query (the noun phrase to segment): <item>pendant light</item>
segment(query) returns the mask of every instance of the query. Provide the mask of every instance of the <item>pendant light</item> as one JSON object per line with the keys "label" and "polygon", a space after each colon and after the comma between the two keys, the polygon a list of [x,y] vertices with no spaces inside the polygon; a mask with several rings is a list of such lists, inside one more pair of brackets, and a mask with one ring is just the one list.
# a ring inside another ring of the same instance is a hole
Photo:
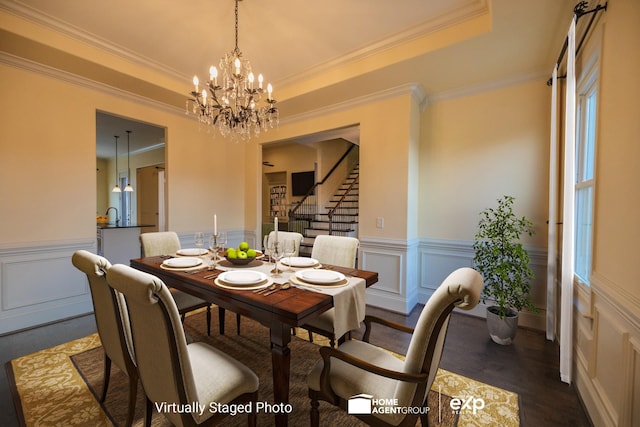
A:
{"label": "pendant light", "polygon": [[112,190],[112,192],[116,193],[120,193],[121,189],[118,184],[118,140],[119,136],[115,135],[116,154],[115,157],[115,176],[116,180],[115,181],[115,185]]}
{"label": "pendant light", "polygon": [[125,188],[124,189],[125,192],[133,192],[134,190],[130,183],[130,133],[133,131],[127,130],[126,129],[127,135],[127,184]]}

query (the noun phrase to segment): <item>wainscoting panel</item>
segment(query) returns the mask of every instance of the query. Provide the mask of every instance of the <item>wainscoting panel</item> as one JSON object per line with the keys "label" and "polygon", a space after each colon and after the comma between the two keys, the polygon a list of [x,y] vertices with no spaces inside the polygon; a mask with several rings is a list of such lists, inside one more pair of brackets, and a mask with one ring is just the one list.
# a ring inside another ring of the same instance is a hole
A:
{"label": "wainscoting panel", "polygon": [[625,412],[626,419],[629,419],[629,425],[636,426],[640,425],[640,340],[636,339],[632,339],[630,342],[630,352],[631,356],[629,362],[629,369],[632,374],[627,380],[625,391],[626,391],[625,395],[633,397],[628,402],[627,409]]}
{"label": "wainscoting panel", "polygon": [[420,244],[419,248],[420,260],[420,287],[421,299],[427,300],[435,290],[450,273],[459,268],[464,267],[472,267],[472,260],[474,255],[471,242],[430,239],[423,239]]}
{"label": "wainscoting panel", "polygon": [[575,316],[578,334],[575,349],[575,380],[576,386],[587,408],[594,425],[613,426],[640,426],[640,298],[625,291],[615,284],[595,274],[591,278],[591,297],[593,317],[585,316],[575,308]]}
{"label": "wainscoting panel", "polygon": [[84,249],[92,252],[96,252],[96,241],[91,239],[71,242],[52,242],[0,247],[0,335],[37,325],[63,319],[93,311],[88,282],[85,276],[71,265],[71,257],[74,251]]}
{"label": "wainscoting panel", "polygon": [[[465,267],[472,267],[474,254],[472,241],[461,241],[424,238],[420,240],[419,247],[420,270],[419,277],[419,301],[426,301],[434,291],[451,272],[458,268]],[[532,282],[532,298],[535,305],[542,311],[539,313],[521,312],[519,325],[544,330],[545,326],[545,317],[544,309],[546,305],[546,251],[540,249],[527,247],[531,261],[530,265],[534,273],[534,278]],[[485,318],[486,305],[480,303],[476,308],[465,313]]]}
{"label": "wainscoting panel", "polygon": [[417,303],[417,284],[415,260],[416,256],[417,242],[409,242],[400,240],[360,238],[359,259],[359,268],[379,272],[379,282],[367,290],[367,304],[406,314],[410,312]]}

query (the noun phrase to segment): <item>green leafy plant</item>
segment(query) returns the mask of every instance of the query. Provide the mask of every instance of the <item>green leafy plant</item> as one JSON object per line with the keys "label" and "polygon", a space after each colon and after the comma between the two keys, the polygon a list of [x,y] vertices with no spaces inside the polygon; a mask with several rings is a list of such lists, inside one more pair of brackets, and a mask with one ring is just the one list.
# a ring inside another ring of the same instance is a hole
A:
{"label": "green leafy plant", "polygon": [[498,309],[497,313],[502,319],[512,310],[521,311],[524,307],[534,311],[538,311],[529,296],[530,288],[530,280],[534,275],[529,265],[530,257],[520,241],[521,235],[526,234],[530,236],[534,234],[533,225],[526,217],[517,217],[513,212],[514,196],[502,196],[496,208],[488,208],[481,212],[473,247],[475,254],[473,260],[475,268],[483,275],[484,285],[481,298],[484,304],[488,300],[493,302]]}

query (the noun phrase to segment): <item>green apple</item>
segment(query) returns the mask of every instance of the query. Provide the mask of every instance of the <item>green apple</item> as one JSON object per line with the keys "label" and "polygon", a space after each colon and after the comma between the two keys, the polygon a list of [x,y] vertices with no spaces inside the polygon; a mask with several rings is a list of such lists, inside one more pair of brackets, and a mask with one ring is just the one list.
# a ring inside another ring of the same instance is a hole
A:
{"label": "green apple", "polygon": [[229,258],[233,259],[238,258],[238,254],[234,248],[230,248],[227,250],[226,257]]}
{"label": "green apple", "polygon": [[238,251],[237,254],[238,259],[247,259],[247,252],[242,251]]}
{"label": "green apple", "polygon": [[248,243],[246,242],[241,242],[239,246],[238,245],[238,250],[246,252],[246,251],[250,249],[250,247]]}
{"label": "green apple", "polygon": [[252,258],[256,257],[256,251],[253,249],[249,249],[246,251],[247,257]]}

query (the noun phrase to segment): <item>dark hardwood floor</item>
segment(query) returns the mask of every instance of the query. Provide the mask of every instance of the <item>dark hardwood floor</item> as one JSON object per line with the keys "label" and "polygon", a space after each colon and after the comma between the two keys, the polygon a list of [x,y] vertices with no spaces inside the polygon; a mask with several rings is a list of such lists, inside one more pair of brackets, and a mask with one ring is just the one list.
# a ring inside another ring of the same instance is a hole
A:
{"label": "dark hardwood floor", "polygon": [[[579,427],[592,425],[574,387],[562,382],[559,376],[559,350],[556,343],[547,341],[543,332],[529,329],[520,328],[512,346],[502,346],[493,342],[489,336],[484,319],[454,312],[450,321],[447,338],[440,366],[444,369],[518,394],[520,398],[521,414],[521,427],[556,426]],[[405,354],[410,338],[404,334],[379,328],[373,331],[371,342],[384,346],[390,350]],[[407,316],[367,306],[367,313],[414,327],[423,306],[419,305]],[[353,333],[354,338],[360,338],[365,328]]]}
{"label": "dark hardwood floor", "polygon": [[[492,342],[487,333],[484,319],[453,313],[441,365],[444,369],[517,393],[521,397],[521,426],[568,426],[575,427],[591,425],[574,388],[559,380],[559,355],[557,345],[546,340],[542,332],[520,329],[513,345],[501,346]],[[89,315],[5,336],[0,337],[0,360],[2,364],[14,358],[85,336],[96,331],[93,315]],[[0,425],[4,427],[17,426],[17,421],[4,369],[0,375]],[[409,335],[382,329],[373,331],[372,341],[404,355],[410,339]],[[407,316],[367,306],[366,312],[414,327],[423,306],[418,306]],[[363,328],[353,334],[354,338],[361,338]]]}

